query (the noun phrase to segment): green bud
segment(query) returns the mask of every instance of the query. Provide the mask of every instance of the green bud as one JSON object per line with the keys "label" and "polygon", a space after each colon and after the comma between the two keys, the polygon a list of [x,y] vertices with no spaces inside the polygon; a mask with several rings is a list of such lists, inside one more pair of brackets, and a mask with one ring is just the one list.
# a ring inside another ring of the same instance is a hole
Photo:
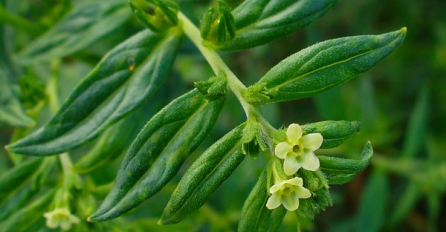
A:
{"label": "green bud", "polygon": [[208,45],[219,47],[231,40],[235,37],[235,33],[236,29],[234,18],[228,5],[223,1],[218,1],[218,8],[211,8],[204,14],[201,25],[201,35],[203,39],[210,43]]}
{"label": "green bud", "polygon": [[151,30],[158,33],[166,31],[169,28],[177,25],[178,23],[177,12],[178,14],[178,6],[175,2],[168,0],[151,0],[143,1],[129,0],[129,4],[132,9],[135,16],[142,24]]}
{"label": "green bud", "polygon": [[211,77],[209,80],[196,82],[194,84],[197,89],[204,95],[209,96],[207,97],[213,98],[221,96],[226,95],[227,89],[227,83],[226,78],[222,77]]}

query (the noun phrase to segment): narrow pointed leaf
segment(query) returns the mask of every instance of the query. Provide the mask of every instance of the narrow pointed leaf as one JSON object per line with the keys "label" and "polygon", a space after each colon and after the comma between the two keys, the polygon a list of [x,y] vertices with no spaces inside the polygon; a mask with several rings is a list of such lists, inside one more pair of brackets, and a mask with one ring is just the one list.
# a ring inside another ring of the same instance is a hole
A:
{"label": "narrow pointed leaf", "polygon": [[406,27],[400,30],[380,35],[371,35],[347,37],[325,41],[314,45],[294,54],[282,61],[265,74],[259,81],[248,89],[247,97],[249,102],[256,105],[260,105],[272,102],[277,102],[293,100],[312,96],[330,89],[344,82],[349,80],[371,68],[402,44],[406,34]]}
{"label": "narrow pointed leaf", "polygon": [[314,123],[302,125],[303,133],[306,134],[314,133],[318,133],[322,134],[323,138],[323,142],[320,148],[332,148],[336,147],[340,145],[345,141],[353,134],[359,131],[360,127],[360,123],[355,121],[351,122],[342,120],[343,121],[325,121]]}
{"label": "narrow pointed leaf", "polygon": [[215,99],[208,99],[196,89],[195,89],[173,101],[151,119],[146,125],[132,144],[127,153],[123,161],[114,185],[107,197],[100,207],[89,219],[91,221],[105,221],[119,216],[140,204],[163,188],[174,176],[190,153],[194,151],[197,147],[207,136],[215,123],[224,102],[225,96]]}
{"label": "narrow pointed leaf", "polygon": [[75,148],[95,138],[106,129],[141,106],[146,100],[150,98],[166,78],[172,65],[181,39],[179,33],[175,28],[164,34],[155,34],[147,30],[140,32],[116,47],[107,54],[95,68],[76,88],[68,98],[54,117],[43,127],[8,147],[12,151],[19,154],[42,156],[58,154]]}
{"label": "narrow pointed leaf", "polygon": [[371,161],[373,153],[373,149],[371,143],[367,142],[362,152],[361,158],[360,160],[356,160],[340,158],[324,156],[318,156],[320,163],[320,167],[322,171],[326,176],[329,184],[343,184],[348,182],[352,180],[356,176],[358,172],[367,168]]}
{"label": "narrow pointed leaf", "polygon": [[234,129],[219,140],[206,150],[188,169],[182,178],[172,195],[165,209],[161,218],[161,224],[171,224],[179,222],[192,212],[200,208],[223,183],[227,179],[243,160],[245,156],[241,150],[241,140],[244,124]]}
{"label": "narrow pointed leaf", "polygon": [[28,63],[40,61],[46,61],[55,58],[63,57],[69,55],[86,47],[108,34],[121,25],[131,16],[131,12],[123,0],[112,0],[110,1],[96,1],[83,4],[73,10],[51,29],[22,50],[19,54],[19,62]]}
{"label": "narrow pointed leaf", "polygon": [[12,88],[13,88],[9,81],[6,77],[4,73],[0,70],[0,124],[4,124],[15,127],[28,127],[33,125],[34,121],[25,114],[19,101],[17,97],[14,93]]}
{"label": "narrow pointed leaf", "polygon": [[336,3],[336,0],[246,0],[241,5],[234,9],[233,13],[237,30],[235,38],[231,41],[225,44],[222,48],[224,50],[241,50],[269,43],[274,40],[290,34],[302,28],[323,15]]}

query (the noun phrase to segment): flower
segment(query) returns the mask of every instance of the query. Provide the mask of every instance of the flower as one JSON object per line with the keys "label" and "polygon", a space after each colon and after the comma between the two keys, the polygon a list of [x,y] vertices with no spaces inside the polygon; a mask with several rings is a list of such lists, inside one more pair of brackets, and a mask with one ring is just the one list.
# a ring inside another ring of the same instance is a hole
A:
{"label": "flower", "polygon": [[80,223],[80,219],[77,217],[71,214],[69,210],[66,208],[57,208],[52,211],[45,213],[44,216],[46,219],[46,224],[48,228],[54,229],[58,227],[60,227],[64,230],[70,230],[72,226],[72,224],[75,224]]}
{"label": "flower", "polygon": [[278,207],[282,204],[288,211],[293,211],[299,208],[299,198],[305,199],[311,197],[311,194],[309,190],[303,187],[303,179],[298,177],[297,177],[283,181],[281,181],[273,185],[270,189],[270,193],[272,194],[269,198],[266,205],[268,209],[272,210]]}
{"label": "flower", "polygon": [[284,170],[285,174],[289,176],[295,174],[300,167],[310,171],[315,171],[319,168],[320,164],[318,159],[313,152],[321,146],[323,139],[322,135],[319,133],[313,133],[302,136],[303,132],[301,126],[297,124],[291,124],[288,128],[286,133],[287,135],[287,141],[281,142],[276,146],[275,151],[275,155],[281,159],[284,159]]}

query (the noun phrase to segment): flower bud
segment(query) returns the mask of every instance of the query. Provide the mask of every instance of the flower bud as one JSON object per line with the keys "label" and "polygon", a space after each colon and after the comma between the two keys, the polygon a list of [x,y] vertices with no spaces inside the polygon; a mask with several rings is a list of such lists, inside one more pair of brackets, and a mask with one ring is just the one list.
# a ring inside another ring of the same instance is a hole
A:
{"label": "flower bud", "polygon": [[145,26],[151,30],[159,33],[165,31],[169,28],[178,24],[178,20],[177,16],[178,10],[178,4],[170,0],[147,0],[145,1],[129,0],[130,7],[131,7],[136,18]]}
{"label": "flower bud", "polygon": [[234,18],[232,14],[228,5],[223,1],[218,1],[218,9],[210,8],[204,15],[201,24],[201,32],[202,38],[208,42],[212,45],[218,47],[231,40],[235,37],[235,33],[236,29]]}

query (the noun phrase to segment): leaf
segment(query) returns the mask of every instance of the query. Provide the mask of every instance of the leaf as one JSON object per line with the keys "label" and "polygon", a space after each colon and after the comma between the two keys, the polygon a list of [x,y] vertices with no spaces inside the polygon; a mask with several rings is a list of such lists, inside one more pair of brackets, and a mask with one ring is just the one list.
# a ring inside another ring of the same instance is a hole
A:
{"label": "leaf", "polygon": [[48,210],[48,206],[53,198],[55,191],[51,190],[24,208],[23,208],[16,212],[12,215],[6,220],[0,223],[0,228],[5,232],[20,232],[25,230],[35,222],[42,217],[44,212]]}
{"label": "leaf", "polygon": [[364,146],[360,160],[356,160],[323,156],[318,156],[320,163],[320,167],[322,171],[326,176],[329,184],[343,184],[348,182],[352,180],[356,176],[358,172],[367,168],[371,161],[373,153],[372,143],[368,142]]}
{"label": "leaf", "polygon": [[166,78],[174,60],[180,41],[179,31],[173,29],[165,34],[155,34],[147,30],[139,33],[119,45],[108,53],[95,68],[76,88],[68,98],[54,117],[43,127],[21,140],[7,147],[11,151],[18,154],[42,156],[59,154],[80,146],[96,137],[110,126],[140,107],[146,100],[150,98]]}
{"label": "leaf", "polygon": [[351,122],[342,120],[343,121],[325,121],[314,123],[302,125],[303,133],[306,134],[314,133],[318,133],[322,134],[323,138],[323,142],[320,148],[332,148],[336,147],[340,145],[345,141],[354,133],[358,132],[360,129],[360,123],[355,121]]}
{"label": "leaf", "polygon": [[282,61],[265,74],[257,83],[249,87],[246,95],[247,99],[251,104],[260,105],[272,102],[277,102],[293,100],[312,96],[330,89],[370,69],[394,50],[401,45],[405,37],[406,32],[406,28],[399,29],[401,30],[379,35],[371,35],[347,37],[325,41],[312,46],[298,52]]}
{"label": "leaf", "polygon": [[77,173],[88,173],[114,160],[124,153],[125,153],[130,145],[144,125],[155,113],[161,109],[159,98],[157,95],[148,105],[143,107],[136,112],[124,119],[107,130],[99,139],[92,149],[79,160],[74,166]]}
{"label": "leaf", "polygon": [[390,216],[389,221],[390,226],[395,227],[399,225],[403,219],[407,217],[407,216],[415,207],[418,200],[420,199],[421,195],[421,189],[418,183],[417,183],[413,181],[406,186],[405,187],[404,192],[399,196],[397,201],[394,206],[392,212]]}
{"label": "leaf", "polygon": [[19,101],[17,97],[13,91],[13,87],[10,83],[6,78],[5,74],[0,70],[0,123],[5,123],[8,125],[15,127],[29,127],[34,125],[34,121],[25,114]]}
{"label": "leaf", "polygon": [[244,204],[242,209],[241,216],[238,226],[238,232],[249,232],[256,231],[260,232],[263,231],[274,232],[278,230],[287,211],[284,207],[280,207],[273,210],[269,210],[266,206],[267,201],[269,196],[268,194],[267,181],[268,178],[271,178],[270,173],[265,169],[260,176],[256,184],[250,193]]}
{"label": "leaf", "polygon": [[100,207],[88,220],[91,221],[105,221],[119,216],[135,207],[162,189],[174,176],[190,153],[194,151],[197,147],[207,136],[215,123],[224,102],[225,97],[221,97],[217,99],[207,99],[196,88],[173,101],[153,117],[146,125],[132,144],[127,153],[122,163],[116,179],[115,184],[105,200]]}
{"label": "leaf", "polygon": [[359,212],[357,218],[356,231],[367,232],[377,232],[381,230],[385,222],[387,209],[386,208],[388,199],[389,191],[389,184],[387,180],[387,176],[385,172],[381,170],[374,170],[371,175],[367,183],[363,194],[362,195],[359,207]]}
{"label": "leaf", "polygon": [[206,150],[188,169],[177,186],[170,199],[164,211],[160,221],[161,224],[172,224],[180,222],[189,214],[200,208],[234,171],[243,160],[245,156],[242,152],[241,147],[242,143],[241,140],[243,129],[246,124],[242,124],[234,129],[219,140]]}
{"label": "leaf", "polygon": [[74,9],[65,17],[51,29],[35,40],[28,46],[23,49],[18,55],[19,61],[23,63],[32,63],[40,61],[47,61],[51,59],[63,57],[69,55],[87,47],[101,38],[108,34],[121,25],[130,18],[131,12],[123,0],[110,0],[108,1],[95,1],[80,5]]}
{"label": "leaf", "polygon": [[235,21],[237,30],[235,39],[223,45],[222,50],[227,50],[232,51],[237,50],[241,50],[269,43],[274,40],[290,34],[302,28],[323,15],[336,3],[336,0],[246,0],[233,11]]}
{"label": "leaf", "polygon": [[26,161],[17,166],[5,173],[0,177],[0,204],[10,197],[16,190],[20,188],[30,180],[42,163],[43,158],[34,158]]}

